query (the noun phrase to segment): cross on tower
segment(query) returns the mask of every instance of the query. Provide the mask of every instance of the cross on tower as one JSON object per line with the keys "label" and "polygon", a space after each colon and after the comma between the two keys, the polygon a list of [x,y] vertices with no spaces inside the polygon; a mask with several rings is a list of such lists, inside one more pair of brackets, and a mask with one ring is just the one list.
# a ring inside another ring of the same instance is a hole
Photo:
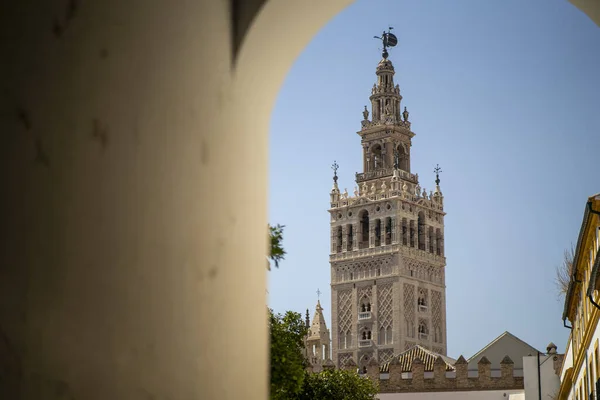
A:
{"label": "cross on tower", "polygon": [[442,172],[441,167],[440,169],[439,165],[438,163],[434,169],[434,173],[436,173],[436,185],[440,186],[439,185],[440,181],[439,177],[439,173]]}
{"label": "cross on tower", "polygon": [[320,300],[320,295],[321,293],[319,289],[318,288],[316,292],[318,296],[318,300]]}
{"label": "cross on tower", "polygon": [[331,167],[332,168],[334,172],[334,176],[333,178],[334,182],[337,182],[338,177],[337,176],[337,171],[339,167],[339,166],[335,160]]}

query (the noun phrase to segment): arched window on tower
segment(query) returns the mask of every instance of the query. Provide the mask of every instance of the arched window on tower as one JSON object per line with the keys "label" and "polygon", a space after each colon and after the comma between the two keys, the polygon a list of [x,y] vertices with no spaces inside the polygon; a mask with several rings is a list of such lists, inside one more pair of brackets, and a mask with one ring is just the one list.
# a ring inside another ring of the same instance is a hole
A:
{"label": "arched window on tower", "polygon": [[425,321],[421,321],[419,324],[419,338],[422,339],[427,339],[428,335],[428,329],[426,324]]}
{"label": "arched window on tower", "polygon": [[404,171],[409,172],[408,157],[407,153],[402,145],[398,145],[396,148],[397,151],[399,156],[399,169]]}
{"label": "arched window on tower", "polygon": [[375,246],[380,246],[381,244],[381,221],[380,219],[376,219],[375,222]]}
{"label": "arched window on tower", "polygon": [[418,248],[421,250],[425,250],[425,233],[426,229],[425,224],[425,217],[423,212],[421,210],[418,215]]}
{"label": "arched window on tower", "polygon": [[337,253],[343,252],[342,251],[342,244],[343,238],[342,227],[340,226],[336,228],[337,235],[336,240],[337,241],[336,245],[336,249]]}
{"label": "arched window on tower", "polygon": [[428,229],[429,245],[429,252],[433,254],[434,254],[434,241],[435,243],[434,235],[434,231],[433,227],[430,226]]}
{"label": "arched window on tower", "polygon": [[408,231],[407,222],[406,218],[403,218],[402,221],[402,243],[403,245],[407,245],[408,243]]}
{"label": "arched window on tower", "polygon": [[385,243],[386,245],[390,245],[392,241],[392,221],[391,217],[387,217],[385,220]]}
{"label": "arched window on tower", "polygon": [[364,210],[359,213],[360,223],[360,236],[359,249],[369,248],[369,216],[368,211]]}
{"label": "arched window on tower", "polygon": [[347,227],[347,251],[352,251],[353,247],[354,234],[353,230],[353,226],[352,224],[348,224]]}
{"label": "arched window on tower", "polygon": [[415,221],[411,219],[409,227],[410,243],[410,247],[415,247]]}
{"label": "arched window on tower", "polygon": [[382,156],[382,149],[380,145],[378,144],[374,144],[371,150],[373,162],[373,169],[376,170],[380,169],[385,167],[384,164]]}
{"label": "arched window on tower", "polygon": [[438,256],[442,255],[442,237],[441,230],[438,228],[436,231],[436,253]]}

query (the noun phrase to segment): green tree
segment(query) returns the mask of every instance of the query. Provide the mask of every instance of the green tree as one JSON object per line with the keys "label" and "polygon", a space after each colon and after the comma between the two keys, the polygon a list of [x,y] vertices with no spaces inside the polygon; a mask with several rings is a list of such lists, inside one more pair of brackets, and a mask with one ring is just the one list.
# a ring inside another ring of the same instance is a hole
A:
{"label": "green tree", "polygon": [[278,314],[274,314],[272,310],[268,308],[271,340],[270,347],[270,399],[292,399],[301,391],[305,373],[305,358],[303,354],[304,344],[304,339],[307,333],[307,328],[300,313],[288,311],[284,315]]}
{"label": "green tree", "polygon": [[[283,248],[282,244],[283,240],[283,231],[284,225],[277,224],[276,226],[269,225],[270,251],[268,259],[273,262],[277,269],[280,261],[284,260],[286,252]],[[267,264],[267,269],[270,270],[271,268],[269,261]]]}
{"label": "green tree", "polygon": [[305,373],[302,389],[299,395],[295,396],[295,400],[375,400],[378,392],[377,385],[371,380],[365,377],[359,376],[355,371],[339,370],[325,370],[319,373]]}

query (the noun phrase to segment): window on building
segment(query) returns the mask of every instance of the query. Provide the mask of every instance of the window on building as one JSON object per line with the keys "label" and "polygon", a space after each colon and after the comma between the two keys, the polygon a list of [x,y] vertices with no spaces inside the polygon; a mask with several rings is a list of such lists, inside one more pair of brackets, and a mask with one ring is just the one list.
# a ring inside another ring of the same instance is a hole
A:
{"label": "window on building", "polygon": [[428,229],[429,248],[429,252],[433,254],[434,252],[434,241],[435,243],[434,236],[434,231],[433,227],[430,226]]}
{"label": "window on building", "polygon": [[352,251],[353,247],[354,233],[352,224],[348,224],[350,225],[347,225],[347,251]]}
{"label": "window on building", "polygon": [[402,221],[402,243],[403,245],[407,245],[408,243],[408,231],[407,222],[406,218],[403,218]]}
{"label": "window on building", "polygon": [[336,248],[336,252],[338,253],[342,252],[342,245],[343,237],[342,228],[340,225],[338,228],[337,226]]}
{"label": "window on building", "polygon": [[425,236],[426,230],[425,221],[425,217],[423,212],[419,212],[418,217],[417,223],[418,243],[418,248],[421,250],[426,250],[425,243]]}
{"label": "window on building", "polygon": [[364,210],[359,214],[360,218],[360,237],[359,248],[369,248],[369,216],[368,211]]}
{"label": "window on building", "polygon": [[375,222],[375,246],[380,246],[381,244],[381,220],[379,219],[378,218]]}
{"label": "window on building", "polygon": [[385,219],[385,243],[386,245],[390,245],[392,242],[392,219],[389,217]]}

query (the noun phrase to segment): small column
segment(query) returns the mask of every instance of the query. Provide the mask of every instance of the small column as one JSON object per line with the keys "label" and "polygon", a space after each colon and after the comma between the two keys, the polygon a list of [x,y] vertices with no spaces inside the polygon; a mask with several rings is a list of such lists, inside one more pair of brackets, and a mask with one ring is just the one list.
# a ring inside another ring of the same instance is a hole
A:
{"label": "small column", "polygon": [[380,367],[375,357],[372,357],[367,365],[367,374],[368,378],[372,380],[374,382],[379,382],[380,374]]}
{"label": "small column", "polygon": [[489,385],[491,378],[491,362],[484,355],[477,364],[478,368],[478,376],[479,382],[482,386]]}
{"label": "small column", "polygon": [[434,366],[434,381],[436,384],[440,384],[446,381],[446,364],[440,355],[435,359]]}
{"label": "small column", "polygon": [[501,373],[502,385],[506,387],[513,387],[515,383],[514,374],[514,363],[507,354],[500,363],[501,367]]}
{"label": "small column", "polygon": [[391,230],[392,228],[391,237],[391,242],[392,244],[396,244],[398,240],[398,218],[395,216],[394,215],[391,219]]}
{"label": "small column", "polygon": [[420,358],[415,358],[412,363],[412,378],[413,388],[417,390],[423,389],[424,385],[424,365]]}
{"label": "small column", "polygon": [[375,247],[375,230],[376,220],[374,219],[372,220],[370,220],[369,227],[369,248],[371,248]]}
{"label": "small column", "polygon": [[359,223],[357,222],[356,221],[353,225],[353,238],[352,249],[354,250],[358,250],[359,248],[359,233],[358,229],[359,227]]}
{"label": "small column", "polygon": [[466,388],[468,385],[468,364],[464,357],[461,355],[455,363],[456,377],[456,384],[457,388]]}
{"label": "small column", "polygon": [[398,357],[394,357],[391,361],[389,365],[389,385],[392,387],[396,387],[403,382],[402,377],[402,367],[399,363]]}

